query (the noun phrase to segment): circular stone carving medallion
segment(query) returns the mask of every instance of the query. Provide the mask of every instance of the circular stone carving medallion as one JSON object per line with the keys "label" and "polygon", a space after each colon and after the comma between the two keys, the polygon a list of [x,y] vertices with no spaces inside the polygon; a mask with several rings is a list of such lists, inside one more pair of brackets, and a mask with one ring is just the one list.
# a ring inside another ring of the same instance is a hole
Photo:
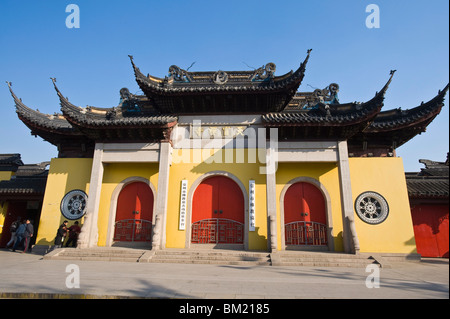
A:
{"label": "circular stone carving medallion", "polygon": [[225,84],[228,80],[228,74],[224,71],[218,70],[220,71],[215,72],[213,79],[214,83],[221,85]]}
{"label": "circular stone carving medallion", "polygon": [[389,207],[387,202],[384,197],[379,194],[375,192],[364,192],[358,196],[355,202],[355,210],[360,219],[369,224],[379,224],[383,222],[388,217],[389,211]]}
{"label": "circular stone carving medallion", "polygon": [[81,190],[72,190],[65,195],[61,202],[61,212],[63,216],[70,220],[75,220],[81,218],[86,212],[87,197],[86,193]]}

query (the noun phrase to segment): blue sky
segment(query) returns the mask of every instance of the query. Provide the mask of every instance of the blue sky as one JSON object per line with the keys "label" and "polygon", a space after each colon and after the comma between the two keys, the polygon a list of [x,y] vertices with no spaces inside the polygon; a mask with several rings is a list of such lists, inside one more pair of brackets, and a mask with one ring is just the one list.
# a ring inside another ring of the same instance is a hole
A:
{"label": "blue sky", "polygon": [[[11,81],[16,94],[30,107],[49,114],[59,112],[59,101],[49,78],[56,77],[59,88],[77,106],[115,107],[119,102],[119,90],[126,86],[133,94],[139,91],[127,54],[132,54],[141,71],[161,77],[167,75],[169,66],[174,64],[186,69],[195,61],[191,70],[201,71],[220,70],[245,70],[272,62],[277,66],[276,74],[280,75],[297,68],[306,55],[307,48],[313,50],[300,91],[312,91],[311,87],[323,88],[334,81],[340,85],[340,102],[367,101],[387,82],[391,68],[398,70],[386,95],[384,110],[400,107],[404,109],[412,108],[434,97],[449,81],[449,4],[447,0],[420,1],[343,0],[293,1],[240,0],[217,1],[71,0],[22,1],[18,0],[0,0],[0,6],[0,124],[0,153],[21,153],[24,163],[42,162],[57,156],[56,147],[30,135],[29,129],[18,119],[5,81]],[[417,161],[421,158],[444,161],[449,150],[449,106],[447,100],[442,112],[429,126],[427,132],[418,136],[397,150],[397,155],[403,158],[406,171],[418,171],[424,166]],[[66,6],[72,3],[80,7],[80,29],[66,28]],[[380,28],[366,28],[366,6],[372,3],[380,7]]]}

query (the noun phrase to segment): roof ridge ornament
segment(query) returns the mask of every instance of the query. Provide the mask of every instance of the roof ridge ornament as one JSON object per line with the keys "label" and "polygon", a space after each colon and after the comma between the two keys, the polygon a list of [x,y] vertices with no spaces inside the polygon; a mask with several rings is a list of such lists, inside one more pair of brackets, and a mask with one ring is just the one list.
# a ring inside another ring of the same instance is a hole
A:
{"label": "roof ridge ornament", "polygon": [[54,77],[50,77],[50,79],[51,79],[58,96],[59,96],[61,101],[61,99],[65,99],[68,103],[69,100],[68,97],[64,97],[58,88],[56,84],[56,78]]}
{"label": "roof ridge ornament", "polygon": [[[169,77],[168,79],[169,81],[173,79],[174,80],[178,82],[192,82],[192,79],[187,70],[182,69],[179,67],[175,65],[171,65],[169,68]],[[189,67],[192,67],[193,63],[192,65]]]}
{"label": "roof ridge ornament", "polygon": [[219,70],[215,72],[212,79],[215,84],[221,85],[225,84],[228,80],[228,75],[225,71]]}
{"label": "roof ridge ornament", "polygon": [[275,71],[276,71],[276,67],[275,63],[271,62],[270,62],[256,70],[253,74],[250,79],[252,81],[258,81],[258,80],[262,81],[269,80],[273,79]]}

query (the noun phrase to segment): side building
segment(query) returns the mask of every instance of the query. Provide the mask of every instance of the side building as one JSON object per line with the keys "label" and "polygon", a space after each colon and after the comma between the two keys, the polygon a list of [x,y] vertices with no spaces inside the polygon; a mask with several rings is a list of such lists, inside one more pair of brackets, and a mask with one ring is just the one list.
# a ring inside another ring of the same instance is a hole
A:
{"label": "side building", "polygon": [[439,162],[422,159],[418,161],[426,166],[417,173],[406,173],[406,178],[410,203],[416,243],[418,253],[423,257],[440,257],[449,258],[449,162],[447,153],[447,158],[445,162]]}
{"label": "side building", "polygon": [[[39,227],[48,172],[47,168],[50,162],[45,162],[38,164],[30,164],[26,165],[22,162],[20,154],[0,154],[0,247],[5,247],[10,240],[11,236],[10,229],[12,223],[17,220],[23,221],[25,219],[29,219],[36,229]],[[31,242],[34,244],[34,237]]]}

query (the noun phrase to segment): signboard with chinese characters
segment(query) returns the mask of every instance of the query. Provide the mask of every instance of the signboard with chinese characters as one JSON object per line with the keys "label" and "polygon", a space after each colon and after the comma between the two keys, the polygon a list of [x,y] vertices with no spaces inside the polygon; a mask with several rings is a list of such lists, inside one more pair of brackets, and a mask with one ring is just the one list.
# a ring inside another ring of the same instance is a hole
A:
{"label": "signboard with chinese characters", "polygon": [[255,231],[255,181],[250,179],[249,184],[249,231]]}
{"label": "signboard with chinese characters", "polygon": [[186,220],[187,200],[187,185],[188,181],[186,180],[182,180],[181,183],[181,187],[180,206],[180,213],[179,226],[179,230],[185,230],[186,226]]}
{"label": "signboard with chinese characters", "polygon": [[244,132],[247,128],[247,126],[205,126],[193,124],[190,128],[190,138],[196,139],[207,138],[209,139],[214,138],[233,138],[241,136],[244,136]]}

